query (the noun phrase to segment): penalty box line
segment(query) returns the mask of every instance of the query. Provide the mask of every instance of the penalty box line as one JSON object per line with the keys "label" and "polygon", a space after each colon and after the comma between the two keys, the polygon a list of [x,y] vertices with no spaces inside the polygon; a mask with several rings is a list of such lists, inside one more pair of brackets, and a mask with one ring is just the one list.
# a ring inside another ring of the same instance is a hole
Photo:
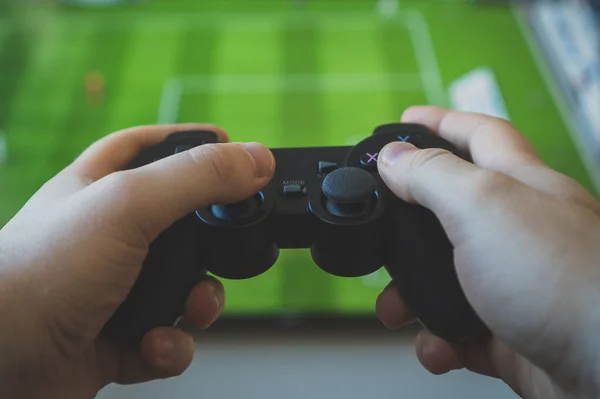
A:
{"label": "penalty box line", "polygon": [[195,94],[211,92],[216,94],[239,93],[308,92],[320,91],[325,92],[354,93],[372,91],[392,91],[399,92],[416,91],[415,82],[420,81],[420,90],[424,90],[428,104],[448,107],[448,99],[428,23],[420,10],[408,9],[401,12],[402,18],[399,19],[408,31],[418,67],[418,74],[403,73],[395,74],[366,74],[264,75],[233,75],[189,76],[173,77],[165,83],[160,105],[158,123],[177,123],[183,94]]}
{"label": "penalty box line", "polygon": [[158,124],[164,124],[177,123],[182,99],[184,95],[212,93],[217,95],[224,94],[257,94],[321,92],[326,93],[362,93],[385,92],[422,92],[424,88],[422,81],[423,74],[413,73],[360,73],[358,74],[291,74],[231,75],[193,75],[173,77],[164,85],[160,106]]}

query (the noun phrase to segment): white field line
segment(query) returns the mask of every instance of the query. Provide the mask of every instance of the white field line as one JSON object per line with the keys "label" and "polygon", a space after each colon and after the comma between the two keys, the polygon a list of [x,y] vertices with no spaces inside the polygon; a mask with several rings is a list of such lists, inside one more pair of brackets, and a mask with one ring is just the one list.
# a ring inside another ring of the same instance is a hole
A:
{"label": "white field line", "polygon": [[390,18],[396,15],[399,9],[399,0],[378,0],[377,2],[376,9],[379,15],[384,18]]}
{"label": "white field line", "polygon": [[414,10],[410,10],[405,12],[405,22],[411,38],[421,78],[427,97],[429,104],[441,106],[448,106],[448,99],[447,92],[444,86],[439,66],[432,39],[429,31],[429,27],[424,17],[419,11]]}
{"label": "white field line", "polygon": [[[294,11],[296,12],[226,13],[211,12],[171,13],[162,13],[136,12],[134,16],[130,14],[105,16],[92,16],[86,15],[84,19],[76,13],[72,15],[60,15],[56,17],[60,22],[68,25],[69,29],[76,29],[80,27],[88,27],[91,22],[104,30],[111,31],[125,28],[139,30],[150,30],[157,33],[165,31],[192,30],[200,30],[212,27],[230,31],[243,31],[260,32],[271,31],[278,25],[295,23],[299,25],[305,23],[323,30],[339,30],[343,29],[364,30],[373,30],[373,25],[379,22],[379,16],[363,11],[345,11],[341,12],[327,11]],[[30,23],[27,27],[34,30],[39,30],[38,24]]]}
{"label": "white field line", "polygon": [[413,73],[380,74],[376,73],[359,73],[355,74],[296,74],[288,75],[284,74],[236,75],[211,75],[185,76],[178,78],[184,88],[186,94],[213,92],[221,94],[258,94],[278,92],[291,93],[315,92],[352,93],[383,91],[422,91],[422,86],[418,75]]}
{"label": "white field line", "polygon": [[[307,92],[348,93],[357,93],[383,91],[388,92],[409,92],[424,91],[428,103],[443,106],[447,105],[447,96],[444,88],[428,26],[423,16],[418,11],[410,10],[404,17],[399,19],[409,31],[420,73],[387,73],[288,75],[279,74],[269,75],[234,75],[186,76],[174,77],[165,84],[159,112],[159,123],[172,123],[177,121],[181,99],[183,94],[215,93],[220,94],[254,94],[280,92],[296,93]],[[302,16],[317,18],[320,23],[319,28],[334,29],[356,29],[362,27],[366,29],[373,29],[373,23],[378,21],[360,12],[335,13],[331,12],[307,12],[294,15],[293,23],[302,23]],[[267,22],[282,23],[286,21],[290,22],[290,14],[282,13],[257,14],[250,24],[244,24],[243,20],[248,20],[248,15],[211,14],[209,19],[206,14],[201,14],[198,23],[216,24],[222,17],[227,29],[231,27],[247,30],[271,30],[275,27]],[[181,26],[182,21],[178,21],[175,25]],[[186,14],[186,18],[193,17]]]}
{"label": "white field line", "polygon": [[254,94],[319,92],[330,93],[361,93],[384,92],[422,92],[423,88],[419,75],[414,73],[396,73],[390,74],[368,73],[360,74],[306,74],[286,75],[282,74],[238,75],[195,75],[172,77],[165,85],[160,103],[158,124],[176,123],[178,119],[181,100],[182,95],[207,93],[220,94]]}
{"label": "white field line", "polygon": [[179,115],[180,105],[184,90],[180,80],[176,78],[173,78],[167,81],[163,89],[161,100],[159,108],[158,124],[166,124],[177,123]]}

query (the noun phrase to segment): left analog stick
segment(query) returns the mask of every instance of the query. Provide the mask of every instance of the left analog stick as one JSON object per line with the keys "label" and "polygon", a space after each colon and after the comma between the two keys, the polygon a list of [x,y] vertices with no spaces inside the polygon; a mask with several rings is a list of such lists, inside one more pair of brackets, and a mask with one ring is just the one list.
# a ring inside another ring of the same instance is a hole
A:
{"label": "left analog stick", "polygon": [[[268,198],[262,191],[257,194],[240,202],[223,205],[215,205],[201,210],[196,214],[206,223],[202,227],[204,232],[203,237],[210,237],[211,243],[203,258],[207,270],[215,276],[227,279],[245,279],[257,276],[263,273],[275,264],[279,254],[279,250],[272,240],[267,231],[268,223],[261,223],[268,214]],[[231,242],[237,243],[234,249],[230,247]]]}
{"label": "left analog stick", "polygon": [[237,221],[244,220],[251,217],[257,213],[261,207],[263,200],[262,195],[258,194],[257,195],[236,203],[223,205],[215,205],[211,206],[211,211],[217,219],[232,221]]}

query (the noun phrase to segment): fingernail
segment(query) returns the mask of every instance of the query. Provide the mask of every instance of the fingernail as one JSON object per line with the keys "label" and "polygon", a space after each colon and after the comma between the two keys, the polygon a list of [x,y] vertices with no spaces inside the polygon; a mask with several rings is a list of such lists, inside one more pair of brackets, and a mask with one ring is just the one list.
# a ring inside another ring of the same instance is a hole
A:
{"label": "fingernail", "polygon": [[392,165],[405,153],[417,150],[415,146],[409,143],[401,142],[392,142],[383,148],[380,153],[379,160],[382,164],[387,166]]}
{"label": "fingernail", "polygon": [[215,284],[211,283],[210,282],[212,296],[215,303],[216,308],[220,313],[221,307],[221,302],[219,298],[218,291],[218,290]]}
{"label": "fingernail", "polygon": [[432,349],[432,344],[431,340],[427,338],[426,333],[425,335],[423,331],[421,331],[416,335],[415,340],[415,349],[421,354],[426,356],[430,354]]}
{"label": "fingernail", "polygon": [[207,327],[211,326],[220,316],[222,312],[222,302],[220,298],[221,292],[217,284],[210,280],[204,282],[209,288],[211,294],[214,301],[214,305],[216,310],[212,319],[209,323]]}
{"label": "fingernail", "polygon": [[216,308],[220,311],[222,306],[220,296],[222,295],[222,291],[218,285],[219,284],[209,279],[202,283],[209,287],[210,293],[212,296],[215,303]]}
{"label": "fingernail", "polygon": [[274,159],[273,155],[269,149],[263,145],[259,143],[252,142],[243,144],[244,149],[251,155],[254,160],[256,173],[258,177],[267,177],[271,175],[273,171],[274,165]]}

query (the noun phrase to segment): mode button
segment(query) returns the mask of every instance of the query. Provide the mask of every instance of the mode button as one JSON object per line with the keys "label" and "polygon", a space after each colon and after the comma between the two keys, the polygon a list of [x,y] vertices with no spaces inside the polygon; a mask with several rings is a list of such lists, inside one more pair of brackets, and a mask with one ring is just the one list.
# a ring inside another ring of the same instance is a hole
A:
{"label": "mode button", "polygon": [[307,191],[305,186],[301,184],[285,184],[283,187],[283,194],[284,198],[299,198],[305,195]]}

